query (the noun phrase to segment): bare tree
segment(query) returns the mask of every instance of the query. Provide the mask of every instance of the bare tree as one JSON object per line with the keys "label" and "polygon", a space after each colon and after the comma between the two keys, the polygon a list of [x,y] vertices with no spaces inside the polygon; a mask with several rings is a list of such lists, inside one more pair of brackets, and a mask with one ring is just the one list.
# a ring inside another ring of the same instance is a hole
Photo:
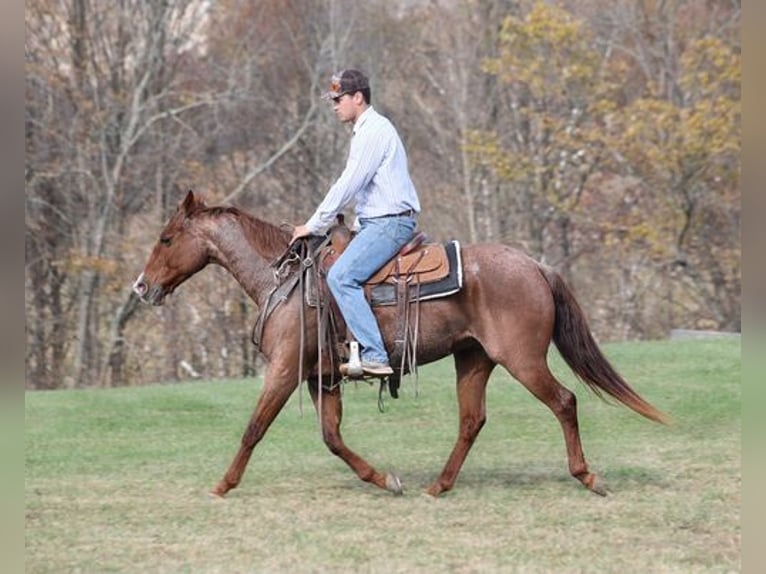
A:
{"label": "bare tree", "polygon": [[[65,260],[58,264],[67,269],[68,295],[74,303],[71,345],[72,368],[69,385],[92,384],[104,376],[104,354],[113,343],[103,344],[102,324],[111,304],[102,295],[111,288],[108,281],[120,264],[119,244],[124,218],[152,197],[150,189],[129,180],[145,169],[141,162],[158,149],[167,149],[173,140],[167,129],[168,123],[181,121],[184,113],[212,103],[212,97],[205,92],[189,94],[184,98],[175,82],[183,51],[178,46],[192,47],[203,4],[195,1],[158,2],[150,3],[126,1],[108,5],[81,0],[63,4],[35,1],[27,3],[27,57],[34,65],[28,86],[28,141],[35,165],[28,172],[28,230],[36,229],[33,223],[43,213],[35,207],[41,203],[40,185],[53,190],[48,201],[68,224],[56,238],[64,244]],[[132,305],[129,298],[117,315],[126,315]],[[54,141],[56,145],[45,144],[45,138]],[[56,107],[55,113],[48,110],[51,103]]]}
{"label": "bare tree", "polygon": [[513,242],[560,268],[584,291],[582,301],[595,311],[596,331],[611,338],[658,336],[669,324],[707,324],[735,329],[739,326],[738,100],[739,2],[574,0],[556,4],[526,0],[355,1],[351,0],[159,0],[155,1],[29,0],[26,4],[26,238],[27,384],[32,387],[129,384],[194,377],[240,376],[252,373],[258,361],[249,336],[257,308],[213,267],[160,310],[140,307],[129,290],[162,224],[188,187],[202,193],[210,203],[234,203],[272,221],[293,224],[306,220],[344,166],[350,135],[319,98],[331,73],[346,66],[363,69],[371,76],[374,105],[391,118],[406,141],[411,169],[425,209],[420,224],[432,237]]}

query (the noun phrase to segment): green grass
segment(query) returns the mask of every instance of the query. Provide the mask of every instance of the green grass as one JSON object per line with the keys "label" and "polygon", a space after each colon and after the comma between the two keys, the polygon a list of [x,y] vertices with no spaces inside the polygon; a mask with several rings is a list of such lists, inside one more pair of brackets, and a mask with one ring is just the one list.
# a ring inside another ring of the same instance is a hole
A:
{"label": "green grass", "polygon": [[307,392],[303,390],[303,417],[296,393],[256,449],[241,486],[220,502],[205,495],[227,469],[261,387],[260,380],[165,385],[119,389],[26,393],[26,572],[732,572],[740,570],[740,346],[738,340],[606,344],[604,351],[640,394],[675,419],[670,428],[652,423],[623,407],[607,405],[576,381],[557,356],[552,357],[553,370],[577,395],[583,446],[591,468],[602,476],[611,491],[607,498],[596,497],[568,475],[561,428],[549,411],[503,371],[497,369],[488,390],[488,422],[468,458],[454,490],[435,500],[419,494],[439,473],[454,443],[458,423],[451,359],[421,368],[418,398],[411,379],[404,380],[400,400],[387,399],[385,414],[377,412],[377,387],[349,384],[345,390],[344,434],[347,444],[379,469],[397,472],[404,482],[405,495],[397,498],[360,481],[323,445]]}

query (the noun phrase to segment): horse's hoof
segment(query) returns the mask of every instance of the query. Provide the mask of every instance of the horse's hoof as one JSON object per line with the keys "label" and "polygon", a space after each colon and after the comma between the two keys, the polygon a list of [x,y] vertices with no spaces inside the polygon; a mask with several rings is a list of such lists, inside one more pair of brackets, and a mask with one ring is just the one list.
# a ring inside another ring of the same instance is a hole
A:
{"label": "horse's hoof", "polygon": [[600,496],[605,497],[606,497],[608,493],[606,488],[603,484],[599,483],[596,483],[591,489],[591,491]]}
{"label": "horse's hoof", "polygon": [[423,493],[424,495],[434,499],[438,498],[442,491],[441,487],[437,484],[433,484],[427,488]]}
{"label": "horse's hoof", "polygon": [[228,491],[228,489],[223,483],[219,483],[208,493],[208,497],[212,499],[223,499]]}
{"label": "horse's hoof", "polygon": [[592,492],[598,495],[603,496],[607,496],[607,491],[606,487],[599,477],[593,474],[593,478],[588,487]]}
{"label": "horse's hoof", "polygon": [[403,488],[402,483],[398,476],[388,473],[386,476],[386,489],[390,492],[397,496],[401,496],[403,493]]}

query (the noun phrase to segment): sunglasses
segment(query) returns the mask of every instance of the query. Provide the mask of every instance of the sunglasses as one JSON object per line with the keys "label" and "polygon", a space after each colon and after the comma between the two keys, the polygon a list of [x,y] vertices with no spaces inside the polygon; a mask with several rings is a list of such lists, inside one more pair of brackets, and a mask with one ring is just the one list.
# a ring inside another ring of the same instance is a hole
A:
{"label": "sunglasses", "polygon": [[348,95],[352,95],[352,93],[350,92],[344,92],[346,93],[341,93],[341,94],[335,97],[331,98],[333,102],[337,104],[340,103],[340,102],[344,96]]}

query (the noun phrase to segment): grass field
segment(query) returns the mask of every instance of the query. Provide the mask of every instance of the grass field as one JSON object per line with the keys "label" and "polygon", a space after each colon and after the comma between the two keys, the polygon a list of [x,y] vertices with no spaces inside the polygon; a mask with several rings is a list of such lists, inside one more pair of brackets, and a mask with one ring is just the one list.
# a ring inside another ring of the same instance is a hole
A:
{"label": "grass field", "polygon": [[576,380],[554,355],[552,368],[577,395],[583,444],[590,467],[601,475],[611,492],[605,499],[589,492],[568,474],[561,429],[551,413],[503,371],[497,369],[488,390],[488,421],[468,458],[454,490],[435,500],[420,494],[438,474],[454,442],[458,423],[451,360],[421,368],[418,398],[411,379],[404,380],[400,400],[387,399],[385,414],[377,411],[377,387],[349,384],[345,390],[344,436],[348,444],[380,470],[396,471],[404,481],[405,495],[398,498],[359,481],[322,443],[307,391],[303,390],[303,417],[297,392],[255,451],[242,484],[221,502],[205,496],[228,466],[260,389],[260,380],[196,383],[102,390],[26,393],[26,572],[642,572],[736,572],[740,570],[740,341],[736,340],[654,342],[604,345],[610,360],[645,398],[674,417],[672,427],[657,425],[620,406],[606,405]]}

